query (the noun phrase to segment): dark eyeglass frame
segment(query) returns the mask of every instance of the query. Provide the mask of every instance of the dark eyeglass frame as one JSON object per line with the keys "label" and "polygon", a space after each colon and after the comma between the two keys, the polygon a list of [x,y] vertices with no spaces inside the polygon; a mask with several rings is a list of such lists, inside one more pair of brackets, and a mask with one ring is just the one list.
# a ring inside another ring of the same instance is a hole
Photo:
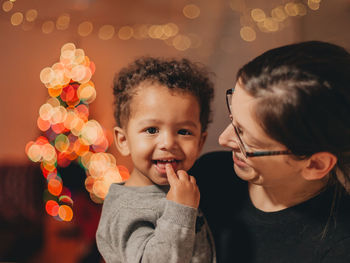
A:
{"label": "dark eyeglass frame", "polygon": [[238,129],[234,124],[233,121],[230,103],[234,89],[235,88],[231,88],[226,91],[226,102],[228,110],[230,114],[231,123],[234,129],[236,137],[238,138],[238,145],[240,149],[240,150],[245,157],[245,158],[250,157],[270,156],[277,155],[285,155],[290,154],[292,153],[288,150],[278,151],[258,151],[250,152],[246,150],[246,148],[245,144],[239,134]]}

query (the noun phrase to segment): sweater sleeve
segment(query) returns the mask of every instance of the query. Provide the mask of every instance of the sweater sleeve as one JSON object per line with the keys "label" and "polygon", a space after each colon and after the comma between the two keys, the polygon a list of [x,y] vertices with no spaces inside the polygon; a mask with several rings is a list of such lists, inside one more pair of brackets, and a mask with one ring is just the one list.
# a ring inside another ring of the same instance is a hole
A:
{"label": "sweater sleeve", "polygon": [[[165,209],[163,214],[158,219],[154,218],[157,216],[155,212],[149,209],[136,209],[121,207],[113,215],[107,216],[108,220],[100,223],[97,235],[97,242],[99,250],[107,263],[114,262],[132,263],[143,262],[150,262],[183,263],[190,262],[192,257],[195,239],[195,226],[197,213],[197,209],[181,205],[165,199]],[[101,218],[102,222],[105,219]]]}

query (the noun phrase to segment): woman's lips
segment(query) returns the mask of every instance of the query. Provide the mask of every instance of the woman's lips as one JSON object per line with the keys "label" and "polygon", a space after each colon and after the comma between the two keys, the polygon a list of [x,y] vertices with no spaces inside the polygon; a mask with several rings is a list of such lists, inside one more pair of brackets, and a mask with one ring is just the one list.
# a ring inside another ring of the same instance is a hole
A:
{"label": "woman's lips", "polygon": [[249,166],[246,164],[247,163],[237,157],[235,153],[233,151],[233,158],[234,164],[241,168],[246,168]]}

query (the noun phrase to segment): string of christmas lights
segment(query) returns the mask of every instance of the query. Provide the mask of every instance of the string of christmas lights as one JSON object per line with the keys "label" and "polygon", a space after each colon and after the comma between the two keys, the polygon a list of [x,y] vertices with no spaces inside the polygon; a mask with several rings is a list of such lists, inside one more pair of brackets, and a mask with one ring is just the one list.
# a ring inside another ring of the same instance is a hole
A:
{"label": "string of christmas lights", "polygon": [[85,186],[92,200],[97,203],[102,203],[107,193],[111,183],[124,181],[130,176],[126,167],[116,164],[116,158],[111,154],[106,152],[110,144],[108,140],[106,132],[96,120],[89,120],[89,104],[96,99],[96,90],[91,78],[95,71],[95,65],[85,54],[84,49],[77,49],[73,43],[67,43],[61,47],[60,61],[49,67],[44,68],[40,74],[40,81],[48,88],[49,99],[40,107],[37,122],[37,126],[43,134],[34,141],[28,142],[25,148],[26,154],[32,162],[39,162],[43,175],[47,181],[47,189],[44,194],[45,209],[48,214],[59,220],[71,221],[73,217],[73,202],[70,190],[63,185],[62,177],[57,171],[57,167],[67,167],[71,162],[77,160],[86,172]]}

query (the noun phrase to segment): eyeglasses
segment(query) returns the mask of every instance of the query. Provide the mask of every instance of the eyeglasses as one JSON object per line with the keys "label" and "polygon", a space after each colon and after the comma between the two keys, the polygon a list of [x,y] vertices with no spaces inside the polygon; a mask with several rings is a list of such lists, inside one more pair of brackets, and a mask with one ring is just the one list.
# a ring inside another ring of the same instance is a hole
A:
{"label": "eyeglasses", "polygon": [[236,137],[237,137],[238,141],[237,140],[238,144],[240,150],[244,156],[245,158],[252,157],[266,156],[277,155],[281,155],[290,154],[292,153],[288,150],[278,151],[253,151],[253,152],[246,150],[249,148],[243,141],[239,134],[239,132],[238,128],[234,125],[232,116],[231,107],[232,97],[234,90],[234,88],[226,90],[226,102],[230,115],[231,123],[234,129]]}

